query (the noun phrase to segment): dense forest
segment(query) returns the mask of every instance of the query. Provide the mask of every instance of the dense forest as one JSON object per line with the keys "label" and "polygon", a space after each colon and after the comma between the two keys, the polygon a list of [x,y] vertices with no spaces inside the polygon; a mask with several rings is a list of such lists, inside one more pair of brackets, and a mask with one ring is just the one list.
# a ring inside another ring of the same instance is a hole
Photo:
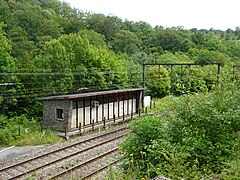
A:
{"label": "dense forest", "polygon": [[[181,26],[177,27],[167,28],[160,26],[153,27],[146,22],[136,22],[125,20],[115,16],[109,16],[87,12],[71,8],[69,4],[55,0],[0,0],[0,112],[2,117],[12,117],[24,114],[29,118],[42,116],[41,111],[41,103],[35,98],[43,96],[87,92],[123,88],[133,88],[142,86],[142,63],[197,63],[201,64],[220,63],[227,71],[232,72],[234,65],[238,65],[240,61],[240,28],[236,26],[236,30],[229,29],[225,31],[212,29],[185,29]],[[156,75],[157,67],[150,67],[147,72],[146,84],[148,88],[147,93],[156,97],[162,97],[169,94],[181,94],[190,92],[209,91],[216,80],[216,66],[211,66],[205,69],[194,68],[186,72],[194,75],[179,79],[179,68],[174,71],[170,79],[170,71],[162,66],[160,76]],[[0,126],[4,126],[4,122]]]}

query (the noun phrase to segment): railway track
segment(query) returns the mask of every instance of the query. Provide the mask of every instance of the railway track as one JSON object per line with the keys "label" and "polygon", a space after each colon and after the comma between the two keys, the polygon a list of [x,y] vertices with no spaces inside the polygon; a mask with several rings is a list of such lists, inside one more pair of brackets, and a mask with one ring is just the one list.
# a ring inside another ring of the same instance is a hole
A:
{"label": "railway track", "polygon": [[113,164],[118,162],[117,154],[118,144],[122,141],[124,137],[130,130],[125,126],[123,127],[105,132],[99,135],[93,135],[92,137],[81,140],[68,144],[62,146],[45,153],[43,153],[7,166],[0,168],[0,179],[24,179],[28,178],[41,179],[60,179],[67,176],[73,176],[82,179],[88,178],[94,175],[98,172],[103,170],[107,168],[109,164]]}
{"label": "railway track", "polygon": [[[114,148],[102,154],[101,154],[86,161],[78,164],[61,172],[51,177],[51,179],[53,179],[64,178],[62,179],[69,178],[69,177],[75,179],[73,178],[79,179],[79,178],[83,180],[84,179],[89,179],[89,178],[94,176],[100,172],[106,169],[111,165],[116,164],[120,160],[116,158],[117,154],[117,149],[119,148]],[[67,177],[64,176],[66,175]]]}

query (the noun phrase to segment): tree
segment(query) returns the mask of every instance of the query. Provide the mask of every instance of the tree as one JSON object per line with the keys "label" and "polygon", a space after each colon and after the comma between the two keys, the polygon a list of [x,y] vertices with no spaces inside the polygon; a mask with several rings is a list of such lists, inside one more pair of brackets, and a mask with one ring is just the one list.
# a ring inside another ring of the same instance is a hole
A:
{"label": "tree", "polygon": [[240,46],[240,41],[238,40],[226,40],[228,41],[224,41],[224,45],[225,45],[227,50],[226,51],[227,55],[233,58],[233,60],[240,60],[240,50],[239,52]]}
{"label": "tree", "polygon": [[235,28],[235,36],[236,34],[238,41],[240,38],[240,27],[239,26]]}
{"label": "tree", "polygon": [[[96,46],[89,41],[86,36],[81,36],[78,34],[72,34],[68,35],[62,35],[58,40],[53,40],[46,44],[43,54],[37,57],[35,60],[38,68],[44,72],[48,72],[51,74],[41,79],[44,89],[55,92],[56,94],[67,93],[77,93],[81,89],[88,89],[88,91],[96,91],[102,89],[126,87],[126,83],[128,79],[126,68],[124,66],[122,59],[118,58],[115,54],[105,47]],[[59,74],[54,74],[54,72],[62,72]]]}
{"label": "tree", "polygon": [[206,40],[206,37],[204,33],[196,31],[196,33],[195,31],[192,35],[191,33],[191,38],[192,42],[196,44],[198,46],[203,46]]}
{"label": "tree", "polygon": [[[14,64],[13,59],[10,55],[10,53],[11,47],[5,35],[5,31],[4,33],[3,28],[7,26],[2,22],[0,22],[0,70],[2,73],[6,73],[10,70],[8,69],[14,68]],[[9,76],[0,75],[0,82],[1,84],[8,83],[8,80],[10,80]]]}
{"label": "tree", "polygon": [[113,38],[115,34],[119,29],[116,23],[112,20],[110,16],[108,16],[104,19],[103,26],[103,33],[105,37],[107,42],[110,42]]}
{"label": "tree", "polygon": [[156,59],[158,63],[191,63],[192,61],[188,55],[189,54],[187,54],[180,52],[172,53],[170,52],[166,52],[166,53],[157,56]]}
{"label": "tree", "polygon": [[76,34],[80,34],[79,35],[88,39],[90,43],[91,44],[100,48],[103,47],[107,48],[106,40],[105,39],[104,35],[98,33],[92,30],[90,30],[84,29],[86,30],[81,30]]}
{"label": "tree", "polygon": [[208,48],[211,51],[218,51],[224,53],[226,52],[226,48],[221,40],[217,37],[213,35],[209,36],[209,35],[206,37],[207,39],[204,44],[204,46]]}
{"label": "tree", "polygon": [[[12,53],[13,57],[18,58],[24,57],[26,54],[30,53],[35,49],[36,49],[34,41],[29,40],[29,34],[19,26],[15,26],[8,32],[8,36],[11,41],[12,45]],[[22,65],[25,66],[26,64]]]}
{"label": "tree", "polygon": [[38,82],[41,81],[40,85],[46,93],[47,95],[50,91],[54,94],[62,94],[66,93],[72,88],[73,78],[72,74],[71,73],[71,67],[69,55],[67,54],[66,49],[58,40],[53,40],[46,44],[46,45],[44,49],[44,54],[36,57],[35,60],[36,66],[37,64],[35,71],[38,72],[43,72],[49,73],[49,75],[43,76],[38,76],[34,77]]}
{"label": "tree", "polygon": [[16,105],[16,100],[14,97],[16,91],[17,85],[17,77],[10,74],[6,74],[15,70],[15,65],[14,58],[10,55],[11,47],[7,39],[3,30],[3,28],[7,26],[2,22],[0,22],[0,73],[4,73],[0,76],[0,102],[1,106],[0,111],[1,114],[9,114],[10,109],[15,105]]}
{"label": "tree", "polygon": [[202,50],[202,49],[198,51],[197,54],[194,59],[196,63],[202,64],[215,63],[216,61],[214,58],[214,57],[211,51],[207,50]]}
{"label": "tree", "polygon": [[117,22],[115,22],[115,19],[110,17],[111,16],[106,16],[102,14],[88,14],[86,21],[86,27],[87,25],[88,29],[91,29],[99,33],[100,33],[105,36],[107,42],[110,42],[112,39],[114,35],[118,30],[119,28]]}
{"label": "tree", "polygon": [[173,30],[168,29],[166,30],[160,30],[156,32],[156,36],[155,43],[154,43],[156,47],[160,47],[164,50],[172,52],[180,51],[183,52],[187,52],[190,47],[192,47],[193,44],[192,43],[188,38],[185,38],[173,31]]}
{"label": "tree", "polygon": [[1,21],[4,22],[5,24],[9,24],[7,25],[9,26],[4,28],[10,28],[14,21],[10,8],[7,1],[5,0],[0,0],[0,23]]}
{"label": "tree", "polygon": [[24,31],[28,34],[27,39],[28,37],[28,40],[36,42],[37,38],[38,37],[47,35],[52,37],[55,38],[59,37],[63,31],[63,30],[57,20],[57,17],[54,11],[50,9],[43,9],[40,5],[40,4],[35,2],[29,1],[15,2],[17,1],[12,1],[8,3],[10,10],[11,8],[11,13],[14,20],[11,24],[11,26],[16,27],[21,27],[23,31]]}
{"label": "tree", "polygon": [[192,49],[189,51],[190,57],[191,55],[195,63],[203,64],[216,63],[222,63],[223,65],[225,64],[229,64],[229,59],[225,54],[218,51],[210,51],[206,49]]}
{"label": "tree", "polygon": [[147,91],[148,94],[154,97],[161,98],[165,96],[170,94],[170,87],[171,89],[170,82],[170,78],[167,70],[162,66],[155,66],[147,68],[146,75],[147,75],[146,79],[147,79],[146,83]]}
{"label": "tree", "polygon": [[112,42],[112,46],[114,51],[117,52],[127,53],[128,55],[136,53],[140,51],[141,46],[142,42],[141,41],[137,36],[137,35],[132,32],[131,32],[127,30],[121,30],[117,33],[116,33],[114,37]]}
{"label": "tree", "polygon": [[70,5],[64,2],[61,2],[57,9],[55,11],[57,15],[58,15],[57,20],[63,29],[65,33],[65,34],[76,33],[80,30],[86,28],[84,24],[85,23],[85,19],[86,15],[81,11],[77,9],[72,9]]}

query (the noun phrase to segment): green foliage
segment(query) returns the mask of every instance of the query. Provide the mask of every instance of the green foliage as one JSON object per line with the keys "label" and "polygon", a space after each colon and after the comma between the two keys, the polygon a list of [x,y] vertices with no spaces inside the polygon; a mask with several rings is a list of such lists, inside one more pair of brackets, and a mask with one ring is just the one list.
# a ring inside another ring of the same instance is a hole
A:
{"label": "green foliage", "polygon": [[189,159],[190,162],[197,160],[200,167],[210,169],[217,171],[221,166],[222,160],[228,157],[233,155],[236,147],[235,144],[236,132],[239,131],[240,126],[239,121],[240,115],[238,111],[238,95],[231,92],[225,93],[220,92],[216,92],[216,94],[201,96],[196,95],[192,97],[188,97],[184,98],[180,102],[176,109],[176,117],[170,121],[169,125],[171,141],[173,143],[179,144],[193,148],[188,150],[191,156]]}
{"label": "green foliage", "polygon": [[224,41],[224,43],[227,49],[226,53],[228,53],[226,54],[234,59],[232,60],[239,60],[240,58],[240,53],[239,48],[240,50],[240,44],[239,40],[227,40],[229,41]]}
{"label": "green foliage", "polygon": [[[151,162],[149,158],[148,149],[155,139],[165,139],[164,126],[161,120],[158,118],[154,116],[143,116],[143,117],[135,119],[134,121],[135,122],[130,125],[131,132],[126,141],[122,145],[122,149],[124,153],[125,161],[124,168],[130,170],[131,174],[135,172],[137,176],[138,177],[145,176],[148,172],[147,173],[148,168],[147,167],[148,163],[152,163]],[[134,167],[139,167],[139,174],[137,174],[138,169]]]}
{"label": "green foliage", "polygon": [[131,58],[125,54],[122,54],[122,55],[118,57],[123,60],[124,65],[125,63],[126,72],[127,70],[128,82],[127,87],[130,88],[142,87],[142,82],[141,84],[142,76],[142,66],[140,64],[136,63],[135,62],[133,57]]}
{"label": "green foliage", "polygon": [[[240,179],[240,168],[239,170],[240,164],[240,160],[239,158],[235,160],[230,160],[225,163],[224,164],[225,167],[224,168],[222,172],[217,177],[222,180],[226,179],[233,180]],[[239,157],[240,155],[240,151],[236,151],[237,155],[235,156]],[[240,143],[239,141],[240,137],[238,137],[238,144]]]}
{"label": "green foliage", "polygon": [[65,47],[57,40],[51,40],[45,47],[45,54],[35,58],[36,64],[37,66],[35,70],[37,72],[49,72],[47,73],[62,72],[67,74],[59,75],[57,76],[53,74],[48,76],[36,77],[32,77],[34,78],[38,78],[45,90],[50,90],[54,92],[58,92],[60,88],[62,93],[69,91],[67,90],[72,87],[73,76],[70,74],[71,70],[71,63]]}
{"label": "green foliage", "polygon": [[[26,114],[27,117],[41,116],[41,106],[35,97],[43,96],[76,93],[88,91],[96,91],[112,89],[141,87],[142,63],[177,63],[192,62],[203,63],[220,62],[225,66],[224,75],[229,76],[233,64],[237,65],[240,58],[239,49],[239,26],[234,30],[229,29],[225,31],[211,29],[209,30],[204,29],[200,30],[195,29],[187,30],[182,27],[165,28],[160,26],[153,27],[145,21],[135,22],[121,19],[115,16],[108,16],[86,12],[71,7],[68,3],[57,0],[0,0],[0,72],[4,73],[0,78],[0,84],[8,83],[13,85],[0,86],[0,112],[10,118],[16,115]],[[188,70],[183,77],[180,68],[176,68],[172,75],[168,67],[168,74],[164,68],[161,78],[156,77],[156,73],[152,73],[153,78],[148,83],[153,95],[160,97],[169,94],[169,77],[171,76],[171,92],[177,95],[213,90],[217,81],[214,68],[195,68]],[[9,73],[16,73],[15,76]]]}
{"label": "green foliage", "polygon": [[[8,40],[5,35],[3,28],[7,26],[4,23],[0,22],[0,73],[4,73],[0,76],[0,106],[1,104],[0,113],[3,114],[8,114],[8,112],[11,108],[13,106],[17,103],[15,98],[11,98],[16,92],[17,85],[18,81],[17,77],[13,75],[8,75],[7,73],[11,72],[11,70],[15,70],[16,68],[15,63],[15,59],[11,56],[10,52],[11,50],[11,46]],[[5,96],[9,97],[8,99],[4,99]]]}
{"label": "green foliage", "polygon": [[126,53],[130,55],[136,53],[140,51],[141,44],[141,40],[137,37],[137,35],[132,32],[125,30],[120,30],[120,31],[116,33],[112,41],[112,46],[114,51],[119,52]]}
{"label": "green foliage", "polygon": [[173,63],[190,63],[192,62],[190,58],[187,54],[179,52],[172,53],[170,52],[165,52],[165,53],[156,57],[157,62],[160,63],[170,63],[168,64]]}
{"label": "green foliage", "polygon": [[195,63],[202,64],[217,63],[221,63],[222,65],[226,65],[230,63],[230,61],[227,55],[221,52],[217,51],[210,50],[204,49],[199,49],[193,48],[188,51],[188,52],[190,56],[193,60]]}
{"label": "green foliage", "polygon": [[160,30],[156,32],[156,35],[155,46],[159,46],[163,48],[162,49],[167,51],[174,52],[180,51],[183,52],[187,52],[189,48],[191,48],[193,45],[189,38],[184,37],[177,33],[173,30],[171,29],[167,29],[169,30]]}
{"label": "green foliage", "polygon": [[61,139],[57,135],[53,133],[49,130],[41,131],[40,128],[40,123],[33,119],[29,120],[25,115],[20,115],[22,116],[16,116],[12,118],[8,118],[5,116],[0,116],[0,145],[2,146],[19,145],[17,146],[28,145],[35,145],[44,144],[55,143],[59,141]]}
{"label": "green foliage", "polygon": [[210,35],[206,36],[206,38],[207,39],[204,43],[204,46],[207,47],[208,50],[213,51],[215,51],[224,52],[222,53],[226,52],[226,48],[222,41],[221,40],[221,39],[213,35]]}
{"label": "green foliage", "polygon": [[112,39],[114,35],[117,31],[118,30],[118,26],[116,22],[115,22],[113,18],[109,17],[110,16],[105,17],[105,15],[101,14],[92,14],[88,13],[87,15],[88,17],[86,21],[86,25],[88,28],[93,30],[104,35],[108,43],[109,42],[112,40]]}
{"label": "green foliage", "polygon": [[[178,95],[187,94],[195,92],[205,92],[211,89],[215,82],[217,81],[216,70],[214,74],[214,71],[210,68],[208,72],[204,68],[200,67],[191,67],[183,66],[184,67],[177,66],[179,67],[175,67],[170,71],[172,71],[171,76],[171,91],[174,95]],[[209,85],[206,81],[212,79],[213,79],[213,82],[209,82]],[[206,76],[206,80],[205,79]]]}
{"label": "green foliage", "polygon": [[11,8],[13,9],[12,13],[15,20],[16,25],[20,26],[23,30],[27,32],[29,40],[35,40],[37,36],[48,35],[55,38],[60,36],[62,29],[59,24],[55,19],[56,17],[54,13],[45,9],[41,8],[37,3],[32,3],[27,1],[17,2],[17,1],[13,3],[9,3]]}
{"label": "green foliage", "polygon": [[155,66],[147,68],[146,75],[146,81],[147,93],[152,96],[160,98],[170,94],[170,78],[167,70],[162,66]]}
{"label": "green foliage", "polygon": [[162,175],[174,179],[197,179],[218,177],[222,179],[236,179],[239,175],[238,167],[239,163],[239,134],[240,130],[239,95],[239,82],[229,83],[223,84],[227,87],[219,87],[217,90],[210,93],[198,94],[183,96],[177,98],[172,96],[163,99],[157,102],[155,112],[162,116],[145,116],[135,120],[130,127],[132,132],[122,146],[124,155],[124,167],[127,172],[135,172],[137,177],[153,177],[157,175]]}
{"label": "green foliage", "polygon": [[82,30],[77,33],[78,34],[83,37],[85,37],[89,40],[90,44],[91,44],[97,47],[102,48],[102,47],[106,48],[107,46],[105,38],[103,35],[96,32],[92,30]]}
{"label": "green foliage", "polygon": [[134,120],[134,121],[135,122],[130,125],[131,133],[128,138],[124,144],[124,150],[128,153],[127,156],[130,156],[130,154],[133,154],[135,158],[135,156],[141,156],[140,151],[146,151],[146,148],[151,144],[153,140],[158,139],[164,138],[164,136],[165,136],[163,132],[164,130],[162,121],[154,116],[143,116]]}
{"label": "green foliage", "polygon": [[206,41],[206,35],[204,33],[200,32],[196,32],[192,33],[190,37],[191,37],[192,42],[195,43],[196,46],[201,46],[199,47],[203,46]]}
{"label": "green foliage", "polygon": [[[43,69],[43,72],[48,72],[52,73],[57,72],[63,72],[64,74],[41,77],[41,80],[45,87],[45,89],[48,89],[54,92],[58,92],[66,93],[71,92],[71,89],[80,88],[90,88],[91,90],[95,90],[109,88],[114,88],[126,87],[126,83],[128,79],[127,73],[123,63],[122,59],[118,57],[103,45],[103,41],[96,45],[96,41],[91,40],[92,43],[87,39],[88,35],[69,34],[71,35],[65,35],[56,40],[53,40],[46,44],[44,51],[45,53],[41,55],[35,59],[37,66],[38,66],[36,70]],[[94,32],[88,31],[84,31],[83,34],[90,33]],[[95,37],[99,39],[100,37],[95,33]],[[90,35],[91,39],[94,37]]]}

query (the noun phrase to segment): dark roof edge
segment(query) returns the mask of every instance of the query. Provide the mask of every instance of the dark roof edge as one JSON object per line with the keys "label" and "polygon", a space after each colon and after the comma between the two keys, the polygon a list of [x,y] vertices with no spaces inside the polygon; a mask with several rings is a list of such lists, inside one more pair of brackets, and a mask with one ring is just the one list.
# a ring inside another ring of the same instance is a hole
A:
{"label": "dark roof edge", "polygon": [[63,95],[57,96],[41,97],[37,99],[40,100],[44,101],[48,100],[62,100],[67,99],[65,100],[76,99],[86,97],[90,97],[100,95],[104,95],[117,93],[130,92],[138,91],[142,91],[145,89],[143,88],[135,88],[131,89],[125,89],[115,90],[105,91],[95,92],[85,93],[77,94]]}

